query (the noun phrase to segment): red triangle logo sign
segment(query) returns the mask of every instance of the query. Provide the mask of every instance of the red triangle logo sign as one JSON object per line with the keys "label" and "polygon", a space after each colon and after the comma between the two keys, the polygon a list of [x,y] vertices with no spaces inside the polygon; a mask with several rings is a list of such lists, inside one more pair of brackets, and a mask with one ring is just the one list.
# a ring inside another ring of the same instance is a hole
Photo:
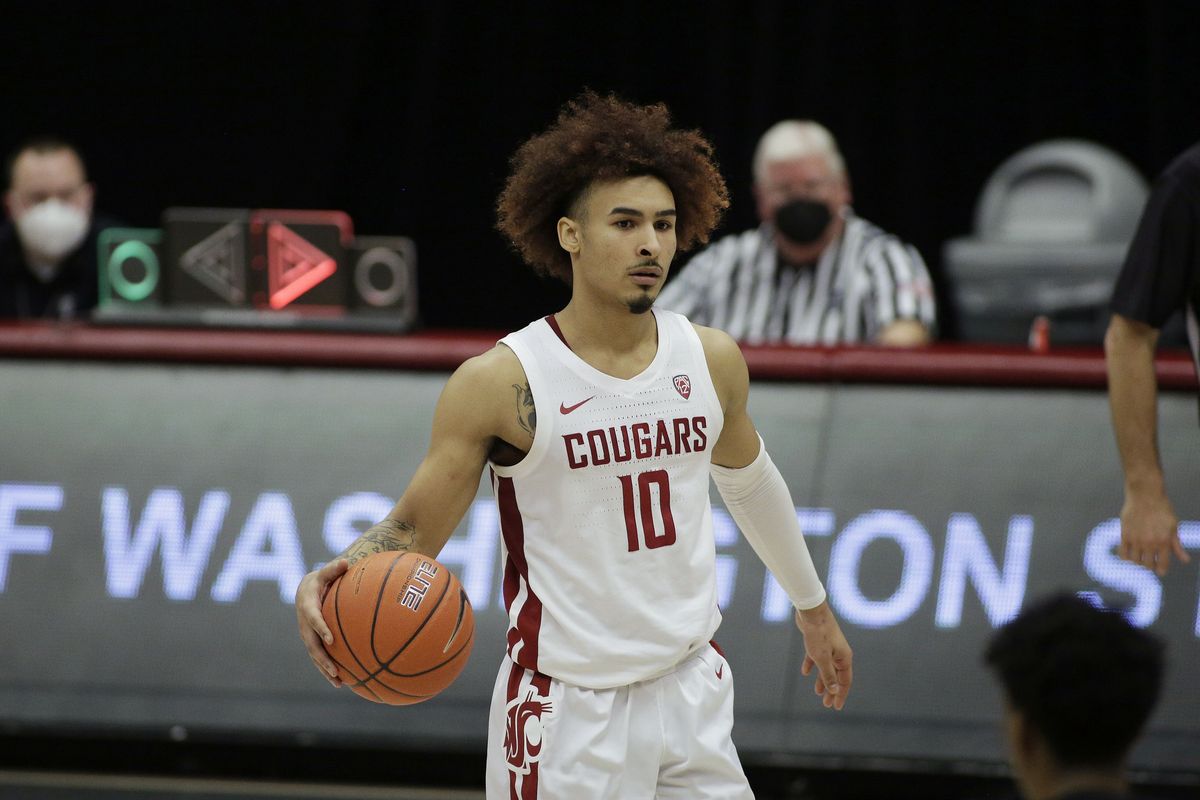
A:
{"label": "red triangle logo sign", "polygon": [[282,309],[335,273],[337,268],[335,260],[305,239],[279,222],[270,222],[267,228],[268,284],[269,305],[273,309]]}

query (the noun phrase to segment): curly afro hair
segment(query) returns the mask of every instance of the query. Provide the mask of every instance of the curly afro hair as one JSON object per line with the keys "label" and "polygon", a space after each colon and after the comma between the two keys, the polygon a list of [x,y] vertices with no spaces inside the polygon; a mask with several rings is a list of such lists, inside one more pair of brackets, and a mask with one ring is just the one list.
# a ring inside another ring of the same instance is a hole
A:
{"label": "curly afro hair", "polygon": [[651,175],[663,181],[673,192],[677,213],[677,244],[681,252],[706,242],[729,204],[727,188],[713,159],[713,147],[698,131],[672,129],[669,110],[662,104],[641,106],[588,90],[564,106],[552,127],[524,142],[511,159],[512,171],[497,202],[497,228],[535,271],[571,284],[571,259],[558,242],[557,222],[593,182]]}

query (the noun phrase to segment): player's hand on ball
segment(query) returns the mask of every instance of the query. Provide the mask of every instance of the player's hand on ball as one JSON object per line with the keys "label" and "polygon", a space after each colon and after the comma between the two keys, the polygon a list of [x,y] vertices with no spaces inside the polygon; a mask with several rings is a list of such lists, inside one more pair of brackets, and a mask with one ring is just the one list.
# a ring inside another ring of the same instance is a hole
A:
{"label": "player's hand on ball", "polygon": [[299,585],[296,593],[295,604],[301,638],[314,664],[330,684],[336,688],[342,685],[336,666],[326,651],[323,643],[332,643],[332,635],[322,614],[322,602],[331,583],[348,570],[349,562],[345,559],[337,559],[306,575]]}
{"label": "player's hand on ball", "polygon": [[814,608],[796,612],[796,623],[803,636],[806,654],[801,669],[803,675],[808,676],[815,665],[818,671],[814,688],[815,693],[820,696],[825,707],[840,710],[844,707],[852,685],[852,651],[828,605],[828,600]]}

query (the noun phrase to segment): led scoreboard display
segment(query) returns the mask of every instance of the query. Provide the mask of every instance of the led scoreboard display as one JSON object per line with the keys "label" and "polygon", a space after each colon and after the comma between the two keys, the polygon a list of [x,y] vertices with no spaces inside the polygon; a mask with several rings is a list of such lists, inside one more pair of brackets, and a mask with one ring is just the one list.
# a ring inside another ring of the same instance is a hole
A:
{"label": "led scoreboard display", "polygon": [[[505,639],[497,511],[486,483],[439,559],[459,575],[477,614],[476,648],[463,675],[447,692],[422,706],[419,726],[401,709],[375,707],[322,681],[302,649],[290,600],[300,578],[386,514],[425,453],[432,408],[446,376],[368,371],[0,361],[0,631],[0,721],[11,727],[210,731],[349,743],[357,738],[477,749],[485,739],[487,705]],[[1163,702],[1134,764],[1151,769],[1200,771],[1200,588],[1195,561],[1163,578],[1116,558],[1121,480],[1103,392],[755,383],[750,410],[793,493],[801,526],[856,655],[855,693],[841,715],[823,710],[799,672],[803,651],[785,596],[741,537],[713,491],[719,599],[726,619],[717,635],[738,680],[736,741],[747,760],[790,755],[1000,761],[998,693],[979,658],[988,637],[1032,598],[1063,587],[1116,607],[1168,641],[1170,666]],[[1200,461],[1194,396],[1170,393],[1162,398],[1163,458],[1181,519],[1184,545],[1200,557]]]}

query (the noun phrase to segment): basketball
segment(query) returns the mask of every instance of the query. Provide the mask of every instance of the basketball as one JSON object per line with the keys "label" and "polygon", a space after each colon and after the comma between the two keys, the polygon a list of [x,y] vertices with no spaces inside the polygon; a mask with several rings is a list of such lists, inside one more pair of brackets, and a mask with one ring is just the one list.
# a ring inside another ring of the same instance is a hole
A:
{"label": "basketball", "polygon": [[474,623],[472,608],[459,580],[442,563],[420,554],[389,551],[372,554],[352,565],[349,570],[331,584],[322,604],[322,612],[334,639],[325,648],[336,663],[343,682],[357,694],[372,701],[394,705],[409,705],[429,699],[448,687],[462,671],[473,645]]}

